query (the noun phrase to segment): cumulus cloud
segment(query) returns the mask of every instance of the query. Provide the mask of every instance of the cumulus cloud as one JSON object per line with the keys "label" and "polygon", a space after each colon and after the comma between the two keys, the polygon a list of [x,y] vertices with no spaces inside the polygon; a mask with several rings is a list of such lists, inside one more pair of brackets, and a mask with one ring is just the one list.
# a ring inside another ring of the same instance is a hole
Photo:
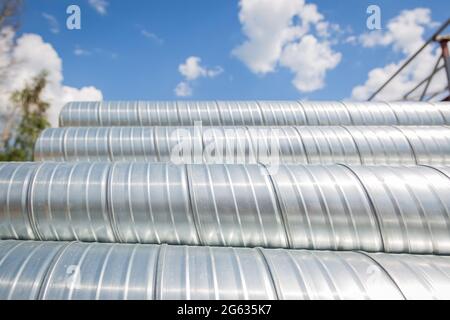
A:
{"label": "cumulus cloud", "polygon": [[14,41],[14,32],[11,30],[3,30],[0,39],[1,44],[0,57],[0,66],[2,66],[3,78],[7,80],[1,83],[0,90],[0,113],[3,114],[10,112],[11,104],[9,99],[12,92],[23,89],[31,80],[44,70],[48,72],[48,83],[43,93],[43,99],[50,103],[50,107],[48,111],[48,119],[53,126],[57,125],[57,121],[59,113],[62,107],[66,102],[74,100],[86,100],[93,101],[102,99],[102,92],[93,86],[78,88],[71,87],[63,85],[62,60],[51,44],[45,42],[39,35],[33,34],[24,34]]}
{"label": "cumulus cloud", "polygon": [[[339,26],[326,21],[315,4],[307,4],[302,0],[240,0],[240,8],[239,19],[241,23],[243,32],[247,39],[232,51],[233,55],[240,59],[251,71],[257,74],[265,74],[276,71],[278,66],[286,67],[294,73],[293,85],[300,91],[307,92],[317,90],[323,87],[326,72],[334,68],[339,64],[341,57],[340,53],[334,52],[328,39],[331,33],[339,30]],[[307,54],[298,51],[305,49],[309,45]],[[293,55],[300,53],[297,58]],[[312,57],[317,58],[311,62]]]}
{"label": "cumulus cloud", "polygon": [[109,5],[108,1],[104,0],[89,0],[89,4],[100,14],[102,15],[106,15],[107,13],[107,8]]}
{"label": "cumulus cloud", "polygon": [[399,51],[405,54],[413,54],[424,42],[423,36],[426,28],[435,26],[437,24],[432,21],[430,9],[424,8],[417,8],[412,10],[404,10],[396,17],[389,21],[386,27],[386,31],[376,30],[361,35],[360,38],[362,45],[366,47],[385,46],[392,45],[394,50]]}
{"label": "cumulus cloud", "polygon": [[[404,62],[411,55],[425,42],[424,33],[428,29],[437,25],[432,21],[430,9],[424,8],[417,8],[415,9],[402,11],[399,15],[389,21],[384,29],[370,32],[361,35],[359,38],[360,43],[365,47],[390,47],[394,52],[399,52],[402,56],[399,61],[389,63],[385,66],[376,68],[370,71],[364,84],[356,86],[352,91],[352,99],[359,100],[365,100],[389,78]],[[392,100],[401,99],[403,95],[424,79],[429,75],[440,54],[439,48],[434,47],[428,47],[385,88],[377,95],[376,99],[383,100]],[[442,72],[436,75],[429,88],[430,92],[441,91],[445,81],[445,76]]]}
{"label": "cumulus cloud", "polygon": [[180,64],[178,69],[181,74],[188,80],[194,80],[200,77],[207,77],[211,78],[215,77],[223,72],[223,69],[219,66],[209,69],[205,67],[201,66],[201,58],[194,56],[192,56],[187,58],[184,64]]}
{"label": "cumulus cloud", "polygon": [[327,70],[336,68],[341,59],[341,54],[333,52],[327,44],[319,41],[312,35],[306,35],[298,42],[287,45],[283,51],[280,61],[280,64],[290,69],[295,75],[293,82],[293,84],[299,91],[308,92],[324,87],[324,81]]}
{"label": "cumulus cloud", "polygon": [[176,96],[183,97],[187,97],[192,95],[193,91],[189,83],[183,81],[179,83],[174,90],[176,95]]}
{"label": "cumulus cloud", "polygon": [[50,28],[50,32],[57,34],[60,32],[59,25],[58,21],[57,20],[54,16],[44,12],[45,13],[42,13],[43,18],[48,22]]}
{"label": "cumulus cloud", "polygon": [[222,67],[218,66],[212,68],[208,68],[201,65],[201,58],[194,56],[189,56],[185,62],[179,65],[178,70],[185,79],[185,81],[180,82],[177,86],[174,91],[177,96],[184,97],[193,95],[193,90],[190,82],[191,82],[200,78],[213,78],[219,75],[224,71]]}

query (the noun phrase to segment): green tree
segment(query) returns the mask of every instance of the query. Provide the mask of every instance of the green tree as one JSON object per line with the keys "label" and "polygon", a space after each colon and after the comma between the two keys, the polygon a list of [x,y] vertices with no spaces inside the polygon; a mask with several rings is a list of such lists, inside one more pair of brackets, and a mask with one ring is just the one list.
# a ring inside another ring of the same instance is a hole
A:
{"label": "green tree", "polygon": [[[37,76],[24,88],[13,93],[10,98],[11,106],[1,106],[0,110],[2,110],[1,119],[0,161],[31,161],[33,158],[33,150],[35,141],[42,130],[49,126],[46,115],[49,104],[41,99],[42,93],[46,86],[47,82],[47,72],[42,72]],[[9,29],[14,32],[20,27],[20,18],[24,0],[0,0],[0,32]],[[0,66],[0,85],[11,76],[8,71],[16,61],[11,61]]]}
{"label": "green tree", "polygon": [[9,134],[3,138],[3,147],[0,153],[0,161],[32,161],[35,141],[41,132],[50,125],[47,120],[46,113],[50,105],[42,99],[42,93],[46,86],[47,82],[47,73],[43,72],[34,78],[31,85],[27,85],[24,89],[14,92],[11,97],[11,101],[14,105],[14,109],[20,112],[21,117],[15,130],[8,130]]}

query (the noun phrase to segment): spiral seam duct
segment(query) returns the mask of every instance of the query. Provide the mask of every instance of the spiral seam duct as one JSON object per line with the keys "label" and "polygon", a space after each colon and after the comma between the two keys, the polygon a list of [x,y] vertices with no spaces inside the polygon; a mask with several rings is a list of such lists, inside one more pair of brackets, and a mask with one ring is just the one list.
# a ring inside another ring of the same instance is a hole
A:
{"label": "spiral seam duct", "polygon": [[374,102],[224,101],[158,102],[74,102],[66,105],[60,113],[60,128],[45,130],[35,144],[35,163],[0,163],[0,299],[139,299],[450,299],[450,103]]}

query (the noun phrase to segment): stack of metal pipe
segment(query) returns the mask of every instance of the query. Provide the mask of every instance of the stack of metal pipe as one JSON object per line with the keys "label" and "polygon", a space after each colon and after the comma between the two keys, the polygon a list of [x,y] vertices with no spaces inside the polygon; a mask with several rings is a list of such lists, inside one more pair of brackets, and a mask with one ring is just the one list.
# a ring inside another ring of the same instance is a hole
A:
{"label": "stack of metal pipe", "polygon": [[80,102],[67,104],[60,114],[60,128],[44,130],[36,143],[34,163],[0,163],[0,299],[450,299],[450,103],[246,101],[196,102]]}

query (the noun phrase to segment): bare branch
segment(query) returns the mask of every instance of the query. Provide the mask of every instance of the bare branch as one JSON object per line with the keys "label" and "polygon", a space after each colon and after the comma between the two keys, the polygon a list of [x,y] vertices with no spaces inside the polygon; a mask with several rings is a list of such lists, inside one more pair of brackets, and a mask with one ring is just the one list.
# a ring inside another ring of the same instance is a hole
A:
{"label": "bare branch", "polygon": [[0,29],[9,26],[16,30],[19,26],[20,15],[23,3],[23,0],[0,0]]}

